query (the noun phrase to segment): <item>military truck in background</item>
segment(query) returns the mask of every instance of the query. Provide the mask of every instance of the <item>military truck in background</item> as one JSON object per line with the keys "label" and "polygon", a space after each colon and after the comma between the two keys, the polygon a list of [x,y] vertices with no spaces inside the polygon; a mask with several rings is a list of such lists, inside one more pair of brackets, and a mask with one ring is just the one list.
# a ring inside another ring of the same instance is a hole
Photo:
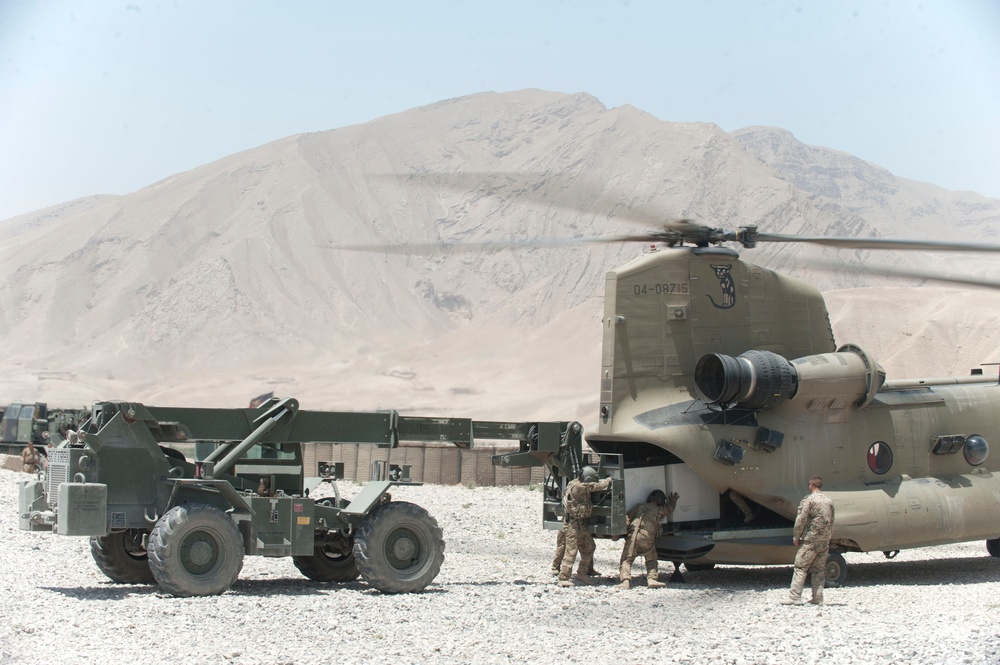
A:
{"label": "military truck in background", "polygon": [[[303,442],[360,443],[396,448],[401,441],[450,443],[471,448],[477,439],[518,441],[522,451],[541,444],[543,451],[578,446],[582,430],[577,423],[520,423],[400,416],[395,410],[368,413],[303,411],[294,398],[269,398],[255,408],[229,409],[155,407],[125,402],[98,402],[76,436],[51,448],[47,471],[19,484],[19,529],[89,537],[92,556],[103,573],[114,582],[133,584],[154,584],[175,597],[222,594],[236,582],[246,555],[290,557],[303,576],[318,582],[347,582],[360,578],[384,593],[420,592],[437,576],[444,557],[443,533],[436,520],[421,506],[391,498],[391,487],[410,484],[407,467],[378,463],[371,479],[351,501],[341,496],[335,481],[343,476],[343,464],[323,463],[315,470],[303,468]],[[188,459],[178,448],[209,450],[192,444],[211,442],[210,451]]]}
{"label": "military truck in background", "polygon": [[50,446],[65,440],[68,432],[77,429],[89,416],[89,409],[49,409],[46,403],[38,402],[14,402],[0,409],[0,454],[19,455],[24,447],[29,441],[45,450]]}

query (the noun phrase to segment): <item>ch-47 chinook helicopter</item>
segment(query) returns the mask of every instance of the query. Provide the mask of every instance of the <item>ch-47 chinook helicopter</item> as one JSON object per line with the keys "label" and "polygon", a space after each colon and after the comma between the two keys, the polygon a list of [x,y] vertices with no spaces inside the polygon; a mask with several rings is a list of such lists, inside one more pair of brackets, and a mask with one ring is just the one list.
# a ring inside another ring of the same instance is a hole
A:
{"label": "ch-47 chinook helicopter", "polygon": [[[995,374],[957,378],[888,380],[878,362],[861,345],[836,345],[822,294],[804,282],[746,262],[726,242],[753,248],[757,242],[805,242],[852,249],[923,249],[997,252],[1000,246],[883,239],[803,237],[762,233],[752,226],[726,232],[684,220],[666,224],[663,230],[582,242],[640,241],[661,246],[607,273],[603,322],[603,347],[597,429],[586,434],[586,442],[600,457],[601,472],[620,480],[593,519],[592,532],[600,538],[624,534],[624,512],[654,489],[680,492],[680,503],[656,546],[661,557],[696,571],[719,564],[790,564],[795,557],[790,531],[809,476],[819,474],[836,510],[835,532],[826,571],[831,585],[843,584],[848,572],[843,552],[883,552],[890,558],[901,549],[985,539],[989,554],[1000,558],[1000,479],[989,463],[990,444],[1000,445],[1000,385]],[[545,464],[550,471],[544,510],[546,527],[558,527],[560,486],[582,465],[579,448],[566,437],[560,450],[541,451],[522,441],[522,451],[496,461],[505,466]],[[932,279],[998,287],[1000,283],[938,276]],[[423,253],[432,246],[396,246],[388,251]],[[352,248],[378,252],[376,246]]]}

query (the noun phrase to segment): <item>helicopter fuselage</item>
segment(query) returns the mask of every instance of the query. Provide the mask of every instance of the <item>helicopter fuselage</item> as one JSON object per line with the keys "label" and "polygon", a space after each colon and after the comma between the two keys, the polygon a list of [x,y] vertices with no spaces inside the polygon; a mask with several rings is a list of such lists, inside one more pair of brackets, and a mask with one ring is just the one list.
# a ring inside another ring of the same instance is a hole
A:
{"label": "helicopter fuselage", "polygon": [[836,510],[833,551],[882,551],[1000,537],[1000,483],[987,464],[990,442],[1000,440],[1000,384],[983,376],[886,382],[883,370],[860,346],[836,347],[821,294],[808,285],[741,261],[731,249],[684,248],[650,253],[607,276],[599,426],[586,440],[596,452],[621,454],[626,468],[641,469],[649,488],[681,492],[678,508],[657,545],[663,557],[706,563],[789,563],[794,557],[790,530],[810,476],[819,474]]}

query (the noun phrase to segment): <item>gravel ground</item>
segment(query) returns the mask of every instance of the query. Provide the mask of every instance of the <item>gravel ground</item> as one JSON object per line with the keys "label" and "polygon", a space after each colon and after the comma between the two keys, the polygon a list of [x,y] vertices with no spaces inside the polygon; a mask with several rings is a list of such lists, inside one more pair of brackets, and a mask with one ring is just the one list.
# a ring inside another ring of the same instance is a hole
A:
{"label": "gravel ground", "polygon": [[880,554],[848,554],[849,586],[826,591],[826,606],[779,606],[791,577],[791,567],[718,567],[712,571],[686,574],[686,583],[647,590],[637,561],[632,591],[613,589],[621,543],[598,541],[596,568],[607,575],[591,587],[558,588],[549,570],[555,537],[540,528],[540,492],[522,488],[432,486],[395,488],[393,497],[423,505],[443,527],[446,544],[445,562],[437,579],[422,594],[382,595],[361,581],[329,586],[304,579],[287,559],[246,558],[241,577],[230,591],[217,597],[183,599],[160,595],[155,587],[114,584],[102,576],[92,560],[87,539],[18,531],[16,484],[25,474],[0,469],[0,555],[3,559],[0,663],[157,662],[220,663],[506,663],[510,662],[745,663],[1000,663],[1000,560],[989,557],[982,542],[904,551],[890,562]]}

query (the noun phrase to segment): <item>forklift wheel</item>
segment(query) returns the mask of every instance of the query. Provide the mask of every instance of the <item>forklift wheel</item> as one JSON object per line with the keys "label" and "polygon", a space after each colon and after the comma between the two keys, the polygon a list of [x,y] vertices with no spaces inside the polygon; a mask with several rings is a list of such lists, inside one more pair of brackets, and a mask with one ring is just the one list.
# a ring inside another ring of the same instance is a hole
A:
{"label": "forklift wheel", "polygon": [[363,520],[355,536],[354,555],[363,579],[378,590],[387,593],[400,593],[421,591],[437,576],[444,559],[444,543],[441,530],[436,521],[422,507],[406,502],[388,502],[378,506]]}
{"label": "forklift wheel", "polygon": [[308,579],[320,582],[348,582],[358,579],[360,572],[356,564],[354,553],[350,551],[346,554],[340,554],[329,550],[323,545],[317,545],[313,556],[292,556],[293,564]]}
{"label": "forklift wheel", "polygon": [[148,551],[150,568],[157,583],[165,591],[175,596],[204,596],[221,594],[230,588],[237,578],[242,568],[244,553],[243,540],[234,520],[218,508],[203,504],[190,504],[171,508],[154,526],[149,539]]}
{"label": "forklift wheel", "polygon": [[142,548],[143,531],[132,529],[114,532],[106,536],[90,538],[90,546],[92,555],[98,567],[112,581],[124,584],[154,584],[155,580],[149,566],[146,550]]}

